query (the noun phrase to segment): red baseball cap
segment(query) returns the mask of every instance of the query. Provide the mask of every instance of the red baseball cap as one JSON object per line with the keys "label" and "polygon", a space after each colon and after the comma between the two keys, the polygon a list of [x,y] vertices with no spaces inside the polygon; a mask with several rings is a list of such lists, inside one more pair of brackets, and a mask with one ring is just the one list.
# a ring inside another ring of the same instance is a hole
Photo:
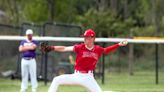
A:
{"label": "red baseball cap", "polygon": [[89,36],[92,37],[90,36],[95,37],[96,37],[96,36],[95,32],[91,29],[88,29],[84,32],[83,37]]}

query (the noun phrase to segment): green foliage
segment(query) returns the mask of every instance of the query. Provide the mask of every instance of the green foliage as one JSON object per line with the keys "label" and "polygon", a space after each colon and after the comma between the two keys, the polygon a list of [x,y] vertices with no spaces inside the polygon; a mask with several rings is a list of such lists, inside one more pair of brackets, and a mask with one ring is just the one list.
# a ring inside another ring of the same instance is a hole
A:
{"label": "green foliage", "polygon": [[133,33],[135,37],[137,36],[146,37],[150,37],[155,35],[155,30],[154,26],[147,26],[143,28],[141,28],[137,27],[132,29]]}
{"label": "green foliage", "polygon": [[22,12],[23,12],[24,15],[23,18],[24,16],[26,20],[32,22],[41,22],[49,20],[48,19],[48,9],[46,4],[47,4],[46,0],[31,0],[27,2],[25,2],[27,3],[23,5],[25,5]]}
{"label": "green foliage", "polygon": [[90,9],[90,10],[83,15],[85,16],[81,15],[83,16],[79,16],[78,15],[77,20],[79,20],[79,24],[80,22],[82,26],[83,25],[86,28],[92,28],[97,32],[98,36],[105,37],[123,37],[128,36],[129,31],[133,26],[135,22],[135,21],[130,18],[124,21],[123,21],[119,18],[118,18],[110,13],[109,11],[101,11],[101,12],[94,9]]}
{"label": "green foliage", "polygon": [[74,18],[74,17],[77,13],[77,11],[75,7],[76,0],[55,0],[55,21],[60,22],[68,23],[69,21],[69,23],[72,22],[73,22]]}
{"label": "green foliage", "polygon": [[[129,35],[129,31],[133,29],[140,28],[144,30],[146,29],[143,28],[149,29],[149,27],[154,26],[154,14],[156,14],[162,21],[163,14],[164,14],[163,7],[163,0],[127,0],[127,4],[125,4],[125,1],[115,1],[116,5],[117,5],[115,11],[116,13],[112,12],[111,7],[110,9],[112,0],[110,2],[105,0],[104,3],[108,3],[106,7],[104,7],[104,11],[99,11],[99,8],[103,7],[101,6],[97,1],[93,0],[54,0],[54,6],[53,4],[54,12],[53,10],[54,16],[54,20],[51,20],[56,22],[73,23],[78,23],[84,25],[85,28],[94,28],[96,32],[97,32],[99,36],[110,37],[128,37]],[[48,1],[50,0],[0,0],[0,10],[5,11],[8,17],[7,19],[2,21],[12,21],[9,23],[15,23],[19,18],[19,23],[26,22],[24,21],[34,22],[38,23],[48,21],[50,16],[50,8]],[[162,26],[162,22],[161,20],[160,23],[161,27]],[[156,12],[152,12],[154,8]],[[124,18],[125,15],[129,16],[128,17]],[[125,13],[125,9],[127,12],[127,14]],[[146,32],[143,34],[148,34]],[[125,8],[126,7],[127,7],[127,11]],[[164,28],[162,27],[161,31]],[[101,0],[99,1],[102,2]]]}
{"label": "green foliage", "polygon": [[55,14],[55,21],[58,22],[70,23],[74,23],[76,20],[76,16],[80,14],[81,15],[82,15],[90,8],[90,4],[94,2],[91,0],[55,0],[55,12],[54,10]]}

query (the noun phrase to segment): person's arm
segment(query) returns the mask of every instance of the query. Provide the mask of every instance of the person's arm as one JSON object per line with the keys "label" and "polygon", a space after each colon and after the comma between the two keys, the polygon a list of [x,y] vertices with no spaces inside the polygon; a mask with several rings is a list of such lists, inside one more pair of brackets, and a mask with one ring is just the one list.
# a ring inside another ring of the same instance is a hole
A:
{"label": "person's arm", "polygon": [[128,44],[127,40],[123,40],[125,41],[121,41],[120,43],[110,46],[109,46],[105,48],[104,49],[104,54],[107,54],[112,51],[117,49],[118,47],[122,46],[126,46]]}
{"label": "person's arm", "polygon": [[110,52],[115,50],[119,47],[121,46],[118,44],[114,44],[116,45],[109,46],[105,48],[104,49],[104,54],[108,54]]}
{"label": "person's arm", "polygon": [[72,64],[74,64],[74,60],[72,55],[69,55],[68,59],[69,57],[69,62]]}
{"label": "person's arm", "polygon": [[66,52],[73,51],[74,47],[72,46],[53,46],[53,50],[59,52]]}
{"label": "person's arm", "polygon": [[28,50],[32,50],[36,49],[37,46],[34,44],[31,46],[24,46],[20,45],[19,48],[19,52],[27,51]]}

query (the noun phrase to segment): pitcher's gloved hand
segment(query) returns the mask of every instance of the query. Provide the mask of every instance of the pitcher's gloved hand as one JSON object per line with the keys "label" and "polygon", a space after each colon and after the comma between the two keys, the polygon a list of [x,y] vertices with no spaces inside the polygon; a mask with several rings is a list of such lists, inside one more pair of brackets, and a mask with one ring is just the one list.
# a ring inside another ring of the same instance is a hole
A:
{"label": "pitcher's gloved hand", "polygon": [[53,50],[54,50],[54,46],[49,46],[45,43],[44,42],[40,44],[40,50],[43,52],[49,52]]}
{"label": "pitcher's gloved hand", "polygon": [[54,46],[46,46],[44,50],[45,52],[49,52],[54,50]]}

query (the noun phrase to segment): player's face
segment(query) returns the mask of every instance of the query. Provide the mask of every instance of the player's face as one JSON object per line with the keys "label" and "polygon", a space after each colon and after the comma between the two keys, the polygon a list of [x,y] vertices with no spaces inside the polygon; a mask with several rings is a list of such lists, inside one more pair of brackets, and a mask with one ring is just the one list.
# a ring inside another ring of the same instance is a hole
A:
{"label": "player's face", "polygon": [[95,37],[93,36],[88,36],[84,37],[84,42],[86,45],[93,44],[95,40]]}
{"label": "player's face", "polygon": [[32,34],[28,34],[27,36],[28,40],[32,40]]}

